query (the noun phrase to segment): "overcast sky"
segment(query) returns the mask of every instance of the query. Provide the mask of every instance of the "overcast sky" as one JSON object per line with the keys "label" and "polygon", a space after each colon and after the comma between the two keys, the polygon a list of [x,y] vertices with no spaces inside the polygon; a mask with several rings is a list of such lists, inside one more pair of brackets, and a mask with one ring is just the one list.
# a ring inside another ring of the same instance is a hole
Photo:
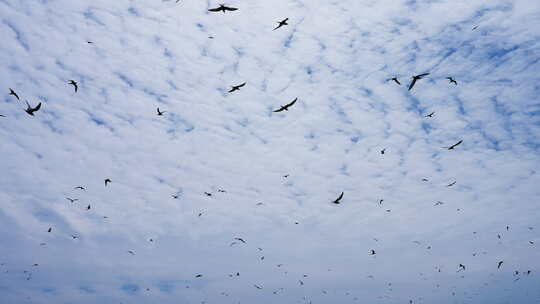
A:
{"label": "overcast sky", "polygon": [[[6,303],[307,303],[540,303],[540,2],[527,0],[330,0],[226,1],[238,11],[211,13],[219,1],[171,0],[0,0],[0,89],[0,210],[0,303]],[[408,91],[411,75],[431,73]],[[33,117],[24,112],[26,99],[31,106],[43,103]],[[287,111],[272,111],[299,98]],[[288,25],[273,31],[279,21],[288,17]],[[245,81],[247,85],[229,94],[228,89]],[[344,191],[340,205],[331,203]],[[402,86],[386,79],[397,76]],[[445,149],[461,140],[462,144],[451,150]],[[68,80],[78,82],[77,93]],[[9,94],[10,87],[21,99]],[[166,112],[158,117],[156,108]]]}

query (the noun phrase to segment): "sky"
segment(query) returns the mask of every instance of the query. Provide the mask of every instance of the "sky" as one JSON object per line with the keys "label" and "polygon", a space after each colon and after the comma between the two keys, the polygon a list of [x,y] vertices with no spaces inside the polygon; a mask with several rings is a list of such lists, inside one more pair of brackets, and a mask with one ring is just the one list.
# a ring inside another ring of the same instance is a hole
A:
{"label": "sky", "polygon": [[[540,2],[525,0],[458,0],[226,1],[237,11],[208,12],[220,2],[185,0],[93,0],[0,0],[0,116],[0,245],[0,303],[136,303],[387,303],[540,303]],[[41,102],[41,108],[31,116],[25,113],[26,99],[32,107]],[[430,73],[409,90],[412,75]],[[287,111],[272,112],[297,98]],[[229,94],[230,87],[246,82],[244,87]],[[289,18],[286,26],[273,30],[284,18]],[[331,203],[343,192],[340,204]],[[387,79],[397,76],[401,85]],[[77,93],[69,81],[78,83]],[[19,96],[8,95],[11,87]]]}

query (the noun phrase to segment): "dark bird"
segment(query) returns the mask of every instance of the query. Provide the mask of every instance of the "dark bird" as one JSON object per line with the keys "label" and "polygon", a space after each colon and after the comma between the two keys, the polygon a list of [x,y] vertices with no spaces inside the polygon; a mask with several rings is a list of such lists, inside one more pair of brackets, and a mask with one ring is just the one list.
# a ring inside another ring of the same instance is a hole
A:
{"label": "dark bird", "polygon": [[422,74],[413,76],[412,79],[411,83],[410,84],[408,89],[409,91],[413,88],[417,81],[430,74],[428,73],[424,73]]}
{"label": "dark bird", "polygon": [[180,198],[179,197],[179,195],[176,195],[174,194],[170,196],[173,198],[176,199]]}
{"label": "dark bird", "polygon": [[75,92],[79,91],[78,90],[78,86],[77,82],[73,81],[75,80],[70,80],[68,84],[73,85],[74,87]]}
{"label": "dark bird", "polygon": [[263,288],[257,285],[255,283],[254,286],[255,287],[258,289],[262,289]]}
{"label": "dark bird", "polygon": [[246,82],[243,83],[239,85],[233,86],[232,86],[230,90],[227,92],[231,93],[235,91],[240,90],[240,88],[241,88],[246,85]]}
{"label": "dark bird", "polygon": [[159,106],[157,109],[157,115],[160,116],[161,116],[165,113],[167,112],[165,111],[160,111]]}
{"label": "dark bird", "polygon": [[77,239],[79,237],[75,235],[71,235],[71,236],[73,239]]}
{"label": "dark bird", "polygon": [[424,178],[422,178],[422,181],[426,182],[430,181],[428,179]]}
{"label": "dark bird", "polygon": [[304,285],[304,282],[301,280],[299,280],[300,285]]}
{"label": "dark bird", "polygon": [[532,245],[534,245],[534,241],[530,241],[528,242]]}
{"label": "dark bird", "polygon": [[425,117],[432,118],[435,113],[436,112],[431,112],[431,113],[425,116]]}
{"label": "dark bird", "polygon": [[104,180],[105,186],[109,185],[107,184],[113,182],[108,178]]}
{"label": "dark bird", "polygon": [[343,198],[344,192],[342,192],[339,197],[332,202],[332,203],[336,204],[340,204],[340,200]]}
{"label": "dark bird", "polygon": [[12,96],[16,97],[19,101],[20,99],[18,95],[15,91],[10,88],[9,87],[10,92],[9,95],[14,95]]}
{"label": "dark bird", "polygon": [[436,206],[444,204],[444,202],[438,201],[433,205]]}
{"label": "dark bird", "polygon": [[32,108],[28,102],[29,101],[26,101],[27,107],[27,109],[25,109],[25,112],[32,116],[34,116],[34,112],[38,111],[41,107],[41,101],[36,107]]}
{"label": "dark bird", "polygon": [[76,189],[84,190],[86,189],[82,186],[78,186],[73,188]]}
{"label": "dark bird", "polygon": [[451,183],[447,185],[445,186],[447,187],[451,187],[456,184],[457,181],[455,181]]}
{"label": "dark bird", "polygon": [[52,231],[52,227],[51,226],[48,230],[48,234],[49,233]]}
{"label": "dark bird", "polygon": [[217,12],[222,11],[224,14],[227,11],[234,11],[238,10],[238,8],[230,7],[225,6],[224,4],[220,4],[219,7],[210,9],[208,9],[208,11],[213,12]]}
{"label": "dark bird", "polygon": [[372,255],[376,255],[376,254],[375,250],[372,249],[370,254]]}
{"label": "dark bird", "polygon": [[212,194],[208,192],[204,192],[205,195],[209,197],[213,195]]}
{"label": "dark bird", "polygon": [[380,152],[383,156],[385,154],[386,148],[385,148],[381,150]]}
{"label": "dark bird", "polygon": [[4,115],[0,114],[0,117],[7,117]]}
{"label": "dark bird", "polygon": [[38,265],[40,264],[34,264],[31,266],[36,267],[40,266]]}
{"label": "dark bird", "polygon": [[453,78],[451,77],[447,77],[445,78],[449,80],[449,83],[453,83],[453,84],[457,85],[457,81]]}
{"label": "dark bird", "polygon": [[463,140],[461,140],[459,141],[453,145],[449,147],[443,147],[446,148],[449,150],[452,150],[463,142]]}
{"label": "dark bird", "polygon": [[126,251],[132,255],[136,255],[135,254],[132,250],[128,250],[130,251]]}
{"label": "dark bird", "polygon": [[285,19],[279,22],[278,21],[278,26],[272,30],[276,30],[283,26],[288,25],[287,21],[288,21],[289,18],[285,18]]}
{"label": "dark bird", "polygon": [[73,202],[78,201],[78,199],[71,199],[73,198],[66,197],[66,199],[72,203],[75,203]]}
{"label": "dark bird", "polygon": [[471,29],[474,30],[475,30],[479,27],[477,26],[475,26]]}
{"label": "dark bird", "polygon": [[401,84],[397,77],[393,77],[386,80],[389,81],[394,81],[396,84],[401,85]]}
{"label": "dark bird", "polygon": [[91,41],[87,41],[87,44],[93,44],[93,42]]}
{"label": "dark bird", "polygon": [[285,178],[288,178],[289,176],[289,174],[287,174],[282,176]]}
{"label": "dark bird", "polygon": [[218,189],[218,192],[222,193],[226,193],[226,191],[221,189]]}
{"label": "dark bird", "polygon": [[201,212],[199,214],[198,212],[198,217],[200,217],[204,214]]}
{"label": "dark bird", "polygon": [[236,240],[240,241],[245,244],[246,244],[245,240],[241,238],[233,238]]}
{"label": "dark bird", "polygon": [[506,226],[506,230],[509,231],[509,226]]}
{"label": "dark bird", "polygon": [[497,270],[498,269],[502,266],[503,262],[504,261],[499,261],[497,266]]}
{"label": "dark bird", "polygon": [[89,204],[86,208],[86,210],[90,210],[91,209],[91,205]]}
{"label": "dark bird", "polygon": [[459,266],[457,266],[461,269],[459,270],[457,271],[464,270],[465,270],[465,266],[463,264],[459,264]]}
{"label": "dark bird", "polygon": [[282,105],[279,109],[272,111],[275,112],[280,112],[285,110],[288,111],[288,108],[295,104],[298,99],[299,98],[295,98],[292,102],[283,106]]}

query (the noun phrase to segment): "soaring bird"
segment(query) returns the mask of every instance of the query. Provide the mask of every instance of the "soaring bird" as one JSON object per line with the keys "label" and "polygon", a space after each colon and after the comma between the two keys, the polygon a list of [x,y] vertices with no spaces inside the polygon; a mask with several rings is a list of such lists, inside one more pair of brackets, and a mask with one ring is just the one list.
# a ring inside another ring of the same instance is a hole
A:
{"label": "soaring bird", "polygon": [[73,85],[74,87],[75,92],[79,91],[78,90],[78,85],[76,81],[72,80],[70,80],[68,84]]}
{"label": "soaring bird", "polygon": [[444,204],[444,202],[438,201],[433,205],[436,206]]}
{"label": "soaring bird", "polygon": [[279,22],[278,21],[278,26],[272,30],[277,30],[279,28],[283,26],[288,25],[287,21],[288,21],[289,18],[285,18],[285,19]]}
{"label": "soaring bird", "polygon": [[457,81],[453,78],[451,77],[447,77],[445,78],[449,80],[449,83],[453,83],[453,84],[457,85]]}
{"label": "soaring bird", "polygon": [[233,11],[238,10],[238,8],[230,7],[225,6],[224,4],[220,4],[219,7],[210,9],[208,9],[208,11],[213,12],[217,12],[222,11],[224,14],[227,11]]}
{"label": "soaring bird", "polygon": [[212,194],[208,192],[204,192],[205,195],[209,197],[213,195]]}
{"label": "soaring bird", "polygon": [[444,147],[447,148],[448,150],[452,150],[463,142],[463,140],[459,140],[458,142],[453,145],[449,147]]}
{"label": "soaring bird", "polygon": [[457,183],[457,181],[455,181],[451,183],[447,185],[445,186],[447,187],[451,187]]}
{"label": "soaring bird", "polygon": [[165,111],[160,111],[159,106],[157,109],[157,115],[160,116],[161,116],[165,113],[167,112]]}
{"label": "soaring bird", "polygon": [[255,287],[258,289],[262,289],[263,288],[257,285],[255,283],[254,286]]}
{"label": "soaring bird", "polygon": [[227,92],[231,93],[235,91],[240,90],[240,88],[241,88],[246,85],[246,82],[243,83],[235,86],[232,86],[230,90]]}
{"label": "soaring bird", "polygon": [[465,270],[465,266],[463,264],[459,264],[459,266],[457,267],[461,268],[457,271],[464,270]]}
{"label": "soaring bird", "polygon": [[126,251],[132,255],[135,255],[134,251],[130,250]]}
{"label": "soaring bird", "polygon": [[180,198],[179,197],[179,195],[174,194],[170,196],[173,198],[176,199]]}
{"label": "soaring bird", "polygon": [[374,251],[372,248],[370,255],[376,255],[375,249]]}
{"label": "soaring bird", "polygon": [[293,101],[288,104],[285,105],[280,107],[279,109],[272,111],[275,112],[280,112],[285,110],[288,111],[288,108],[295,104],[298,99],[299,98],[295,98]]}
{"label": "soaring bird", "polygon": [[76,239],[79,237],[75,235],[71,235],[72,239]]}
{"label": "soaring bird", "polygon": [[73,188],[76,189],[84,190],[86,189],[82,186],[78,186]]}
{"label": "soaring bird", "polygon": [[75,203],[73,202],[78,201],[78,199],[71,199],[73,198],[66,197],[66,199],[72,203]]}
{"label": "soaring bird", "polygon": [[380,152],[383,156],[385,154],[386,148],[385,148],[381,150]]}
{"label": "soaring bird", "polygon": [[343,198],[344,194],[344,192],[342,192],[339,197],[332,202],[332,203],[336,204],[340,204],[340,200]]}
{"label": "soaring bird", "polygon": [[104,180],[105,186],[109,185],[107,184],[113,182],[108,178]]}
{"label": "soaring bird", "polygon": [[16,92],[10,88],[9,87],[10,92],[9,95],[12,95],[15,96],[19,101],[20,99]]}
{"label": "soaring bird", "polygon": [[426,117],[432,118],[435,113],[436,112],[431,112],[431,113],[425,116]]}
{"label": "soaring bird", "polygon": [[41,101],[36,107],[32,108],[28,102],[29,101],[26,101],[27,107],[27,109],[25,109],[25,112],[32,116],[34,116],[34,112],[38,111],[41,107]]}
{"label": "soaring bird", "polygon": [[424,74],[420,74],[418,75],[412,76],[412,80],[409,86],[408,90],[410,91],[414,86],[417,81],[430,74],[428,73],[422,73]]}
{"label": "soaring bird", "polygon": [[393,77],[386,80],[389,81],[394,81],[396,84],[401,85],[401,84],[397,77]]}
{"label": "soaring bird", "polygon": [[502,266],[503,262],[504,261],[499,261],[497,266],[497,270],[498,269]]}
{"label": "soaring bird", "polygon": [[50,233],[52,231],[52,227],[50,227],[47,232]]}
{"label": "soaring bird", "polygon": [[245,244],[246,244],[246,241],[244,239],[240,238],[233,238],[236,240],[240,241]]}
{"label": "soaring bird", "polygon": [[91,205],[89,204],[86,208],[86,210],[90,210],[91,209]]}
{"label": "soaring bird", "polygon": [[4,115],[0,114],[0,117],[7,117]]}

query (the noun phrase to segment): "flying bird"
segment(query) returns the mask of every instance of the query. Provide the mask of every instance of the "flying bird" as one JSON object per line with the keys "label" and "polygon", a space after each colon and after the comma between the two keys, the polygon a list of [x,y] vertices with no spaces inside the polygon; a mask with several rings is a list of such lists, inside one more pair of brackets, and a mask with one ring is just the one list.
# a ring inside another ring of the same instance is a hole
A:
{"label": "flying bird", "polygon": [[130,251],[126,251],[132,255],[136,255],[135,254],[132,250],[128,250]]}
{"label": "flying bird", "polygon": [[389,81],[394,81],[396,84],[401,85],[401,84],[397,77],[393,77],[386,80]]}
{"label": "flying bird", "polygon": [[255,283],[254,286],[255,287],[258,289],[262,289],[263,288],[257,285]]}
{"label": "flying bird", "polygon": [[456,184],[457,181],[455,181],[451,183],[447,185],[445,186],[447,187],[451,187]]}
{"label": "flying bird", "polygon": [[380,152],[383,156],[385,154],[386,148],[385,148],[381,150]]}
{"label": "flying bird", "polygon": [[425,116],[425,117],[432,118],[435,113],[436,112],[431,112],[431,113]]}
{"label": "flying bird", "polygon": [[417,81],[430,74],[428,73],[423,73],[418,75],[412,76],[412,80],[410,84],[408,89],[409,91],[413,88]]}
{"label": "flying bird", "polygon": [[16,97],[19,101],[20,99],[18,95],[13,89],[9,88],[10,92],[9,95],[14,95],[12,96]]}
{"label": "flying bird", "polygon": [[52,231],[52,227],[51,226],[48,230],[48,234],[49,233]]}
{"label": "flying bird", "polygon": [[104,180],[105,186],[109,185],[107,184],[113,182],[108,178]]}
{"label": "flying bird", "polygon": [[293,101],[288,104],[285,105],[280,107],[279,109],[272,111],[275,112],[280,112],[285,110],[288,111],[288,108],[295,104],[298,99],[299,98],[295,98]]}
{"label": "flying bird", "polygon": [[340,204],[340,200],[343,198],[344,192],[342,192],[339,197],[332,202],[332,203],[336,204]]}
{"label": "flying bird", "polygon": [[457,267],[461,268],[457,271],[464,270],[465,270],[465,266],[463,264],[459,264],[459,266]]}
{"label": "flying bird", "polygon": [[80,200],[78,199],[74,199],[67,197],[65,198],[72,203],[75,203],[73,202]]}
{"label": "flying bird", "polygon": [[245,244],[246,244],[246,241],[244,239],[240,238],[233,238],[236,240],[240,241]]}
{"label": "flying bird", "polygon": [[28,102],[29,101],[26,101],[27,107],[27,109],[25,109],[25,112],[32,116],[34,116],[34,112],[38,111],[41,107],[41,101],[36,107],[32,108]]}
{"label": "flying bird", "polygon": [[167,112],[165,111],[160,111],[159,106],[157,109],[157,115],[160,116],[161,116],[165,113]]}
{"label": "flying bird", "polygon": [[77,239],[79,237],[75,235],[71,235],[71,236],[73,239]]}
{"label": "flying bird", "polygon": [[285,18],[285,19],[279,22],[278,21],[278,26],[272,30],[276,30],[283,26],[288,25],[287,21],[288,21],[289,18]]}
{"label": "flying bird", "polygon": [[449,83],[453,83],[453,84],[457,85],[457,81],[453,78],[451,77],[447,77],[445,78],[449,80]]}
{"label": "flying bird", "polygon": [[219,7],[210,9],[208,9],[208,11],[213,12],[217,12],[222,11],[224,14],[227,11],[234,11],[238,10],[238,8],[230,7],[225,6],[224,4],[220,4]]}
{"label": "flying bird", "polygon": [[463,140],[459,140],[458,142],[453,145],[449,147],[443,147],[446,148],[449,150],[452,150],[463,142]]}
{"label": "flying bird", "polygon": [[233,86],[232,86],[230,90],[227,92],[231,93],[235,91],[240,90],[240,88],[241,88],[246,85],[246,82],[243,83],[239,85]]}
{"label": "flying bird", "polygon": [[78,186],[73,188],[76,189],[84,190],[86,189],[82,186]]}
{"label": "flying bird", "polygon": [[433,205],[436,206],[444,204],[444,202],[438,201]]}
{"label": "flying bird", "polygon": [[91,205],[89,204],[86,208],[86,210],[90,210],[91,209]]}
{"label": "flying bird", "polygon": [[213,195],[212,194],[208,192],[204,192],[205,195],[209,197]]}
{"label": "flying bird", "polygon": [[69,83],[67,83],[74,86],[74,89],[76,93],[78,90],[78,86],[77,82],[73,80],[69,80]]}
{"label": "flying bird", "polygon": [[504,261],[499,261],[497,266],[497,270],[498,269],[502,266],[503,262]]}
{"label": "flying bird", "polygon": [[376,255],[375,249],[374,251],[372,248],[370,255]]}
{"label": "flying bird", "polygon": [[170,196],[173,198],[176,199],[180,198],[179,197],[179,195],[174,194]]}

